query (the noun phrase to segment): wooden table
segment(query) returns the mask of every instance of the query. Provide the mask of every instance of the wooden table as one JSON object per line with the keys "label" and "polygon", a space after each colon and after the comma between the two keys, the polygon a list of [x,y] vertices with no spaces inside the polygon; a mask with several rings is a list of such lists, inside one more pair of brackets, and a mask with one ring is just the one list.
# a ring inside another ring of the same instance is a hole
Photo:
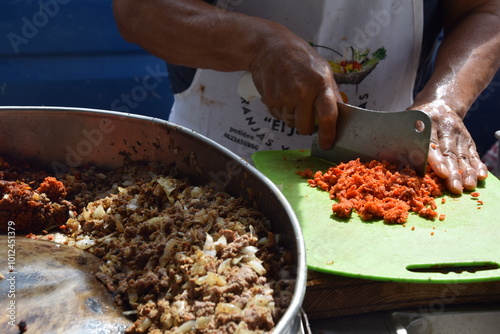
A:
{"label": "wooden table", "polygon": [[478,283],[436,284],[390,282],[359,279],[337,276],[313,271],[309,271],[303,308],[309,319],[317,319],[361,314],[370,312],[399,310],[406,309],[418,309],[422,312],[443,312],[447,306],[500,304],[500,281],[482,282]]}

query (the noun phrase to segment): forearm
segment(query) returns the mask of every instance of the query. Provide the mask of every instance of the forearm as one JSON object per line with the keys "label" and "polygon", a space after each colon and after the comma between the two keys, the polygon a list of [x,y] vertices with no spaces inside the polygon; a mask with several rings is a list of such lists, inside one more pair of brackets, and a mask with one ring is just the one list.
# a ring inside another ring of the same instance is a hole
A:
{"label": "forearm", "polygon": [[[423,104],[432,101],[441,101],[463,118],[471,105],[492,79],[500,65],[500,38],[500,9],[497,1],[483,1],[484,3],[470,9],[465,13],[458,14],[451,9],[445,7],[447,12],[456,17],[447,22],[445,29],[445,36],[436,58],[435,69],[428,83],[421,93],[416,98],[415,104]],[[458,25],[454,19],[461,19]]]}
{"label": "forearm", "polygon": [[114,10],[117,24],[121,33],[126,40],[139,45],[149,52],[170,63],[198,68],[206,68],[223,71],[249,70],[256,53],[262,45],[264,37],[270,35],[266,30],[285,29],[278,25],[269,21],[237,13],[227,11],[208,4],[200,0],[114,0]]}

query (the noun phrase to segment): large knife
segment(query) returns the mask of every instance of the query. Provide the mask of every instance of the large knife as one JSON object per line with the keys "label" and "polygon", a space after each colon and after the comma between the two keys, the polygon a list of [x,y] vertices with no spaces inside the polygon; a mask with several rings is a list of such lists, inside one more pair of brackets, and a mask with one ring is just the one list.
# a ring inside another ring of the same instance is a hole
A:
{"label": "large knife", "polygon": [[[311,155],[330,161],[337,164],[359,158],[363,162],[374,160],[381,161],[385,160],[396,165],[402,169],[407,166],[412,167],[421,177],[425,174],[431,134],[431,120],[427,114],[419,110],[407,110],[394,112],[369,110],[343,103],[338,102],[338,116],[336,130],[336,139],[332,149],[325,151],[318,146],[317,134],[314,134],[311,149]],[[248,101],[260,96],[254,84],[250,73],[245,72],[241,78],[238,87],[239,94]]]}
{"label": "large knife", "polygon": [[336,137],[333,148],[326,151],[318,147],[317,134],[314,135],[311,150],[311,155],[336,163],[345,162],[359,158],[363,162],[372,160],[387,161],[398,165],[401,169],[407,166],[411,167],[420,175],[424,175],[426,170],[431,131],[431,120],[427,114],[419,110],[407,110],[394,112],[378,111],[365,109],[338,102],[338,113]]}

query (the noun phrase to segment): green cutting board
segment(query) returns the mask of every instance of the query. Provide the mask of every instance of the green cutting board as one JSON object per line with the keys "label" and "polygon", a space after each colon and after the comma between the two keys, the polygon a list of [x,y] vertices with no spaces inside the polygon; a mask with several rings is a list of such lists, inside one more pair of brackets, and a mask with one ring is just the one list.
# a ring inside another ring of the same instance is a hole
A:
{"label": "green cutting board", "polygon": [[[389,281],[425,283],[425,282],[442,283],[473,282],[500,280],[500,181],[491,175],[476,190],[481,194],[478,199],[472,197],[468,192],[460,196],[444,195],[446,201],[443,205],[440,199],[436,200],[438,213],[447,216],[444,220],[428,220],[411,213],[405,225],[389,225],[380,220],[367,222],[362,220],[354,213],[350,219],[341,219],[332,215],[331,207],[334,202],[329,198],[328,193],[309,186],[307,180],[296,173],[307,168],[324,171],[333,164],[310,156],[310,150],[289,150],[285,151],[263,151],[255,153],[252,158],[257,169],[277,185],[292,206],[299,220],[305,240],[308,269],[350,277]],[[477,199],[483,201],[482,206]]]}

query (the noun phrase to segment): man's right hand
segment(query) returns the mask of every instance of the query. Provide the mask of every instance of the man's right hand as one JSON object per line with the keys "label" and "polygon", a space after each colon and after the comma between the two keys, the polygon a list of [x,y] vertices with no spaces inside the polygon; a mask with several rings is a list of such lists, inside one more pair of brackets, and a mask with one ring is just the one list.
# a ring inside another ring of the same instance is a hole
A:
{"label": "man's right hand", "polygon": [[320,147],[327,149],[331,148],[335,138],[337,114],[337,101],[341,99],[340,93],[334,80],[331,68],[327,61],[319,55],[313,47],[279,24],[269,23],[267,34],[261,34],[263,40],[255,54],[251,63],[250,70],[254,82],[261,96],[262,101],[267,107],[273,116],[284,121],[288,126],[296,128],[299,134],[306,135],[312,134],[318,126],[318,139]]}

